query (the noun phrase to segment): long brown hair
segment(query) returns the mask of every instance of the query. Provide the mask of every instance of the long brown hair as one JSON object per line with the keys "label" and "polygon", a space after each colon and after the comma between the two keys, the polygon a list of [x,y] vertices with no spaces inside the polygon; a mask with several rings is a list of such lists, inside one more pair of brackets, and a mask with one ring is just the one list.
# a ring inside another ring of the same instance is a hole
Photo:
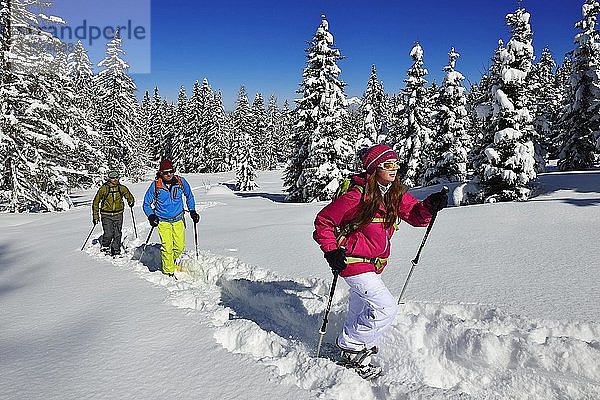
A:
{"label": "long brown hair", "polygon": [[383,197],[377,184],[376,171],[367,178],[362,199],[363,201],[363,206],[359,214],[354,220],[354,226],[361,227],[367,225],[372,221],[382,202],[385,208],[385,227],[388,228],[394,225],[398,218],[398,209],[403,196],[408,189],[401,181],[398,173],[390,188]]}

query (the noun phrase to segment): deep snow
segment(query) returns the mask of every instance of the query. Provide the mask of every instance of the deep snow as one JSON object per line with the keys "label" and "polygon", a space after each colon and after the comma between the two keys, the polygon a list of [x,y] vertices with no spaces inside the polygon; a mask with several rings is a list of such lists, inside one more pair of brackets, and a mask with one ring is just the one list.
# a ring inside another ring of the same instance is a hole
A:
{"label": "deep snow", "polygon": [[[130,214],[125,214],[127,258],[113,259],[98,253],[99,226],[84,252],[79,250],[91,227],[91,191],[74,194],[76,209],[63,213],[0,215],[0,399],[79,399],[88,398],[193,399],[315,398],[330,399],[508,399],[600,399],[600,260],[597,252],[600,194],[600,171],[576,173],[552,173],[540,175],[540,195],[528,202],[456,207],[441,211],[410,283],[396,321],[383,340],[378,360],[386,374],[371,384],[325,358],[313,358],[332,277],[311,235],[314,216],[326,203],[284,204],[279,171],[260,173],[258,190],[248,193],[231,192],[233,174],[185,175],[192,184],[202,218],[198,226],[199,256],[196,261],[192,226],[187,227],[187,249],[181,262],[187,269],[176,281],[160,274],[158,236],[154,233],[141,261],[136,260],[150,229],[139,205],[148,183],[129,185],[137,200],[135,212],[139,238],[134,238]],[[401,223],[384,279],[393,293],[399,293],[424,231]],[[325,342],[332,342],[343,321],[348,287],[340,280],[334,299]],[[420,199],[439,187],[411,191]]]}

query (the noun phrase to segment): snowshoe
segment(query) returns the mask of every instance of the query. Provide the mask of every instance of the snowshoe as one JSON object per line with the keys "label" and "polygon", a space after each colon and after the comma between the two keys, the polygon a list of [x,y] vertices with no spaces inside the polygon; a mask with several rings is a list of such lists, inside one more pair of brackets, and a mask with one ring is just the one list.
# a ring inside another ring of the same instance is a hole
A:
{"label": "snowshoe", "polygon": [[378,350],[374,345],[372,348],[366,348],[360,351],[356,351],[345,349],[341,349],[341,358],[340,365],[353,369],[364,379],[369,380],[374,379],[383,374],[380,366],[372,365],[371,360],[373,354],[377,354]]}

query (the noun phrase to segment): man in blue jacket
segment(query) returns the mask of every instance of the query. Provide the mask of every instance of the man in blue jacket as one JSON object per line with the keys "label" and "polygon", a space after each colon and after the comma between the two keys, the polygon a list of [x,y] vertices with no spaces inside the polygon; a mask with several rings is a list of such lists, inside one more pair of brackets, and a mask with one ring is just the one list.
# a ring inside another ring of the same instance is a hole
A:
{"label": "man in blue jacket", "polygon": [[185,249],[185,233],[183,195],[185,196],[188,209],[194,223],[198,223],[200,217],[195,210],[195,199],[188,182],[182,177],[175,175],[175,168],[169,159],[162,160],[154,182],[149,187],[144,197],[143,209],[148,218],[150,225],[158,228],[161,241],[161,252],[162,272],[167,275],[172,276],[177,268],[174,262]]}

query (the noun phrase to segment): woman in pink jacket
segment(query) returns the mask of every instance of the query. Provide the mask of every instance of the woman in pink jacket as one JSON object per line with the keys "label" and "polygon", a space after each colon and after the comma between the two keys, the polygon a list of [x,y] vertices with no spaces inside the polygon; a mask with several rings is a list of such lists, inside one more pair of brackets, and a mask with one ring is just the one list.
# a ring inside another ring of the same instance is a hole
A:
{"label": "woman in pink jacket", "polygon": [[334,274],[340,274],[350,287],[349,308],[343,330],[338,337],[337,344],[342,350],[342,356],[348,364],[356,368],[358,373],[364,377],[376,376],[382,371],[371,363],[371,355],[377,352],[375,344],[395,318],[397,311],[396,300],[384,284],[380,276],[387,263],[391,245],[390,240],[396,229],[398,219],[403,220],[416,227],[427,226],[433,214],[447,206],[447,195],[442,192],[432,194],[421,203],[410,194],[398,175],[398,154],[387,145],[378,144],[360,153],[362,164],[366,172],[353,177],[350,189],[319,212],[315,220],[314,238],[320,246]]}

